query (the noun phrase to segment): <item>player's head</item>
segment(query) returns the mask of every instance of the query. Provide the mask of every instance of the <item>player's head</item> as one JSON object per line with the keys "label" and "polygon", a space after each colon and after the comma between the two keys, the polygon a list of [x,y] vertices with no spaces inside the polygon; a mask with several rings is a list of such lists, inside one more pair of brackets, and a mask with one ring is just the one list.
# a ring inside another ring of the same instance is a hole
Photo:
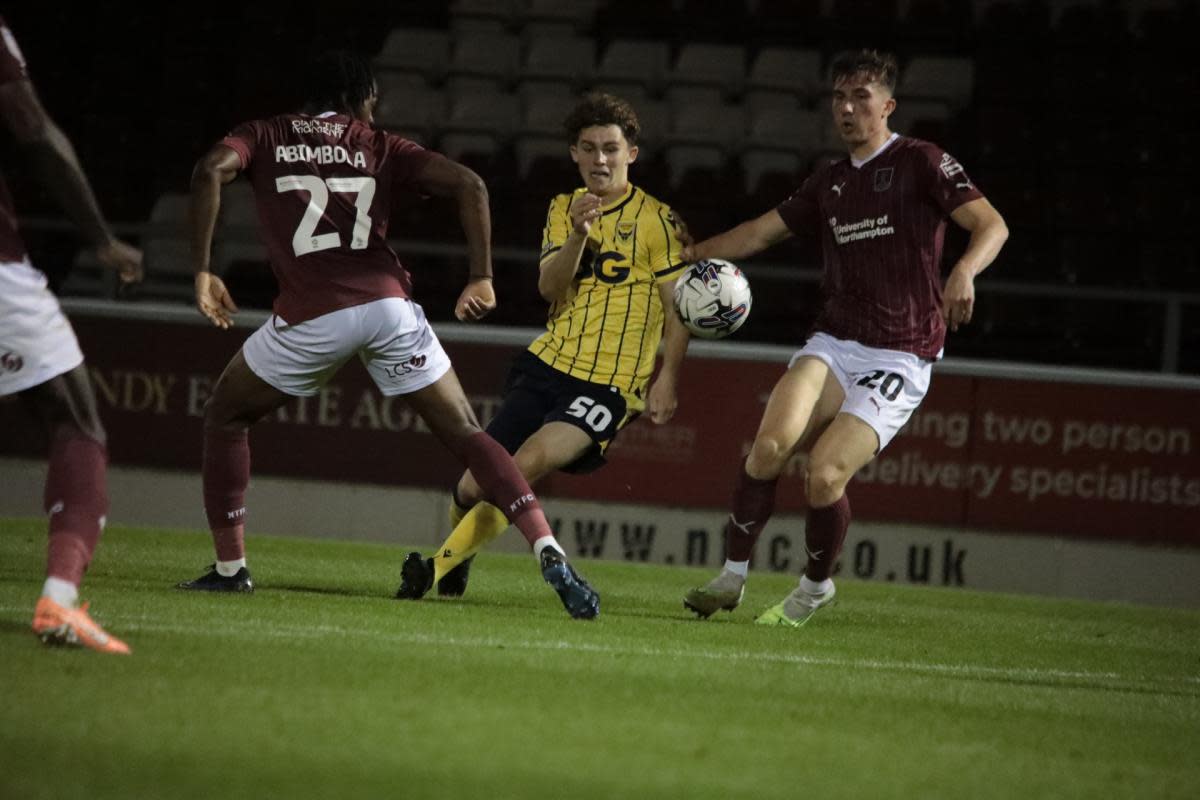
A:
{"label": "player's head", "polygon": [[305,110],[314,113],[333,111],[346,113],[365,122],[373,122],[373,112],[378,99],[376,82],[372,69],[366,60],[349,52],[333,50],[323,52],[314,57],[309,66]]}
{"label": "player's head", "polygon": [[564,126],[572,159],[577,165],[584,183],[590,192],[605,197],[624,191],[628,183],[628,166],[636,160],[638,153],[637,143],[640,127],[636,113],[628,102],[609,94],[601,93],[589,93],[577,104],[564,121]]}
{"label": "player's head", "polygon": [[831,62],[832,110],[835,125],[844,142],[852,148],[862,145],[888,133],[888,118],[897,105],[893,97],[898,71],[896,57],[891,54],[868,49],[858,51],[839,53]]}

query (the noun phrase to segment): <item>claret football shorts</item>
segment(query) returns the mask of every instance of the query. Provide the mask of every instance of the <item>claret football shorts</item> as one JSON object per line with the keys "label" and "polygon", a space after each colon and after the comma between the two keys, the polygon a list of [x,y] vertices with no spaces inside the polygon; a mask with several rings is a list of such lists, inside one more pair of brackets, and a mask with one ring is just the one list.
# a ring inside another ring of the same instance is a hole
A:
{"label": "claret football shorts", "polygon": [[450,369],[450,361],[419,305],[406,298],[385,298],[367,303],[342,309],[293,325],[274,315],[247,339],[243,347],[243,355],[250,369],[267,383],[289,395],[308,396],[316,394],[349,359],[357,354],[384,395],[408,394],[434,383]]}
{"label": "claret football shorts", "polygon": [[78,367],[83,361],[83,356],[74,333],[56,298],[48,288],[46,275],[26,261],[20,262],[0,263],[0,396],[12,394],[34,387]]}
{"label": "claret football shorts", "polygon": [[845,392],[845,399],[840,410],[861,419],[877,433],[879,440],[878,452],[883,450],[919,406],[928,390],[933,362],[910,353],[866,346],[854,341],[838,339],[823,333],[817,333],[790,359],[789,368],[801,357],[815,357],[826,363]]}

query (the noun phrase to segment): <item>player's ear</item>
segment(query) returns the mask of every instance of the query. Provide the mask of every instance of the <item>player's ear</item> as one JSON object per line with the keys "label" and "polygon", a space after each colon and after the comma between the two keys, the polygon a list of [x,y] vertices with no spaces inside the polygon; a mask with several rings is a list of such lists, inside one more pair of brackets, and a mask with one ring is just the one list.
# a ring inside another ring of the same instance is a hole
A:
{"label": "player's ear", "polygon": [[573,145],[569,145],[569,151],[573,162],[578,163],[579,159],[578,149],[576,145],[572,144]]}
{"label": "player's ear", "polygon": [[897,105],[896,101],[893,97],[889,97],[883,105],[884,119],[887,119],[894,111]]}
{"label": "player's ear", "polygon": [[639,150],[638,146],[634,145],[629,148],[629,157],[627,163],[631,163],[635,162],[638,156]]}

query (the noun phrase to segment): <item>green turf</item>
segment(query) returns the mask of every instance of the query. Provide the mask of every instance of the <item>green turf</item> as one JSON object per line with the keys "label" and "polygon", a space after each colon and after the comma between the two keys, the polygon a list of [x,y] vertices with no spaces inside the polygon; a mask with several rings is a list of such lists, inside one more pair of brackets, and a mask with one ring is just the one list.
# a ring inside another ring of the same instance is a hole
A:
{"label": "green turf", "polygon": [[752,626],[753,615],[791,590],[791,576],[755,574],[741,610],[696,622],[681,607],[681,596],[710,573],[691,569],[585,562],[581,570],[602,593],[602,618],[592,623],[569,620],[529,556],[484,555],[476,565],[468,595],[460,600],[392,601],[404,547],[251,537],[254,596],[204,596],[172,590],[173,582],[198,575],[211,558],[207,534],[110,527],[85,585],[96,618],[135,649],[130,658],[43,647],[27,628],[41,581],[45,536],[42,522],[0,521],[0,798],[114,797],[678,798],[1200,798],[1200,613],[839,581],[839,603],[798,631]]}

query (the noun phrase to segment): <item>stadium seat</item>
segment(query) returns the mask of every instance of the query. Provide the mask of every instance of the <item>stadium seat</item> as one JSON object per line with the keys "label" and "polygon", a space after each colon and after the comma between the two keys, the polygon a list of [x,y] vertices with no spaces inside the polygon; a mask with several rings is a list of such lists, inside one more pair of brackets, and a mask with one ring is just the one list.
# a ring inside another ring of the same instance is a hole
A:
{"label": "stadium seat", "polygon": [[455,87],[461,91],[469,85],[504,90],[513,80],[518,72],[520,44],[516,36],[508,34],[467,33],[456,35],[452,45],[448,76],[456,82]]}
{"label": "stadium seat", "polygon": [[750,68],[746,83],[747,91],[762,90],[797,95],[807,101],[825,93],[826,88],[821,66],[821,54],[818,50],[777,47],[765,47],[758,52]]}
{"label": "stadium seat", "polygon": [[[910,100],[898,97],[896,109],[889,118],[889,128],[893,131],[910,136],[920,136],[916,131],[919,123],[926,122],[946,123],[951,118],[951,109],[947,103],[936,100]],[[941,137],[923,137],[930,138],[944,146]]]}
{"label": "stadium seat", "polygon": [[973,95],[974,75],[974,61],[968,58],[919,56],[912,59],[901,71],[897,95],[901,98],[942,101],[955,108],[962,108],[970,104]]}
{"label": "stadium seat", "polygon": [[740,105],[727,105],[691,103],[672,107],[668,140],[672,144],[691,144],[715,146],[723,151],[730,151],[742,144],[746,128],[743,110]]}
{"label": "stadium seat", "polygon": [[448,65],[450,48],[448,31],[417,28],[397,28],[389,32],[379,53],[374,60],[375,68],[381,73],[386,70],[418,73],[433,81],[440,81],[444,75]]}
{"label": "stadium seat", "polygon": [[519,129],[522,134],[553,138],[561,142],[563,141],[563,121],[575,101],[571,96],[564,97],[547,94],[539,94],[525,97],[521,105],[521,118]]}
{"label": "stadium seat", "polygon": [[596,81],[607,85],[622,84],[643,85],[650,93],[655,94],[661,90],[662,83],[667,71],[669,51],[667,42],[625,39],[618,39],[611,42],[601,56],[596,69]]}
{"label": "stadium seat", "polygon": [[594,18],[599,0],[526,0],[517,11],[517,20],[525,36],[572,35],[581,33],[589,29]]}
{"label": "stadium seat", "polygon": [[556,38],[536,37],[529,42],[520,72],[522,80],[543,79],[566,80],[575,85],[584,85],[590,80],[595,68],[595,45],[593,40],[584,37]]}
{"label": "stadium seat", "polygon": [[751,113],[748,123],[746,141],[747,146],[762,149],[766,148],[794,152],[811,152],[821,148],[825,142],[824,128],[830,125],[827,113],[797,109],[768,108]]}
{"label": "stadium seat", "polygon": [[682,46],[673,66],[667,74],[668,84],[672,86],[703,86],[716,88],[726,97],[739,96],[744,89],[746,74],[746,51],[742,46],[729,44],[687,43]]}
{"label": "stadium seat", "polygon": [[488,35],[504,33],[513,23],[516,18],[518,7],[522,4],[517,0],[453,0],[450,9],[450,27],[457,34],[481,34]]}
{"label": "stadium seat", "polygon": [[798,175],[802,166],[802,160],[796,153],[774,149],[757,149],[749,148],[742,153],[741,160],[744,180],[743,191],[748,198],[754,198],[746,204],[761,208],[758,214],[765,210],[763,198],[767,198],[764,203],[777,203],[781,201],[799,186]]}
{"label": "stadium seat", "polygon": [[376,122],[382,127],[418,141],[429,142],[435,137],[439,126],[446,116],[444,93],[425,86],[413,84],[407,81],[393,81],[393,73],[381,73],[378,77],[380,100],[375,112]]}
{"label": "stadium seat", "polygon": [[520,113],[518,98],[513,94],[467,92],[451,96],[448,115],[441,129],[446,133],[484,133],[500,142],[510,137],[517,129]]}

